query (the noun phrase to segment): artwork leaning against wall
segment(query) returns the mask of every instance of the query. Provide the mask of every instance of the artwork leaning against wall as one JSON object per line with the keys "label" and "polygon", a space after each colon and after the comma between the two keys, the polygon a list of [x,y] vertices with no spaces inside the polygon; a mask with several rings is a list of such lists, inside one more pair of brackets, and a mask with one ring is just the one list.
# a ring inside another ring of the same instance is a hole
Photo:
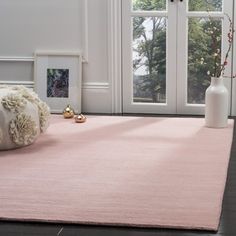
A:
{"label": "artwork leaning against wall", "polygon": [[71,52],[62,52],[58,51],[54,52],[43,52],[37,51],[35,54],[35,90],[39,95],[39,97],[47,103],[50,107],[52,113],[62,113],[64,108],[69,104],[73,107],[76,113],[81,113],[81,87],[82,65],[81,56],[79,53]]}

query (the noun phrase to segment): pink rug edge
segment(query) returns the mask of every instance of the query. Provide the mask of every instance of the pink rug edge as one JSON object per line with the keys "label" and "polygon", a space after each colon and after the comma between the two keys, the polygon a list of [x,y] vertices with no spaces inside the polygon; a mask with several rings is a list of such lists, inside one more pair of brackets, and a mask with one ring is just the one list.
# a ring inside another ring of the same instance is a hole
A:
{"label": "pink rug edge", "polygon": [[39,219],[35,219],[19,218],[21,219],[15,218],[4,218],[0,217],[0,221],[9,222],[33,223],[45,223],[56,224],[75,225],[80,226],[84,225],[85,226],[97,226],[112,227],[137,228],[158,229],[169,229],[186,230],[209,231],[216,232],[218,231],[218,227],[205,226],[199,227],[201,226],[192,226],[170,225],[163,225],[165,224],[159,225],[139,224],[118,223],[99,222],[87,221],[74,221],[54,220]]}
{"label": "pink rug edge", "polygon": [[223,204],[225,193],[226,186],[228,178],[228,173],[230,161],[231,157],[232,147],[234,136],[234,126],[235,124],[234,119],[228,119],[230,123],[228,124],[232,126],[232,131],[231,142],[228,155],[229,156],[227,166],[225,170],[225,175],[224,177],[225,181],[223,185],[222,186],[223,190],[222,188],[222,193],[220,201],[219,212],[218,225],[213,229],[216,233],[217,232],[220,226],[222,214]]}

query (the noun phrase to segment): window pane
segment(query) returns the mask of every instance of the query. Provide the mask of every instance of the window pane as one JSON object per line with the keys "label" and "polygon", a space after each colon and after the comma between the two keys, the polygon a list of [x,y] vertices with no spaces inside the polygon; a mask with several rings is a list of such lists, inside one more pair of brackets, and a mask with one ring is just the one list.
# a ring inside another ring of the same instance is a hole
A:
{"label": "window pane", "polygon": [[132,0],[133,11],[134,10],[139,10],[150,11],[155,10],[153,11],[158,10],[166,10],[166,0]]}
{"label": "window pane", "polygon": [[133,102],[154,103],[166,103],[166,18],[162,17],[134,17],[133,20]]}
{"label": "window pane", "polygon": [[189,11],[208,11],[206,10],[213,11],[222,11],[222,0],[189,0]]}
{"label": "window pane", "polygon": [[222,25],[222,21],[218,20],[199,18],[189,18],[189,30],[188,53],[188,103],[193,104],[205,104],[205,91],[210,83],[210,79],[211,75],[215,74],[215,62],[220,65],[221,61],[221,45]]}

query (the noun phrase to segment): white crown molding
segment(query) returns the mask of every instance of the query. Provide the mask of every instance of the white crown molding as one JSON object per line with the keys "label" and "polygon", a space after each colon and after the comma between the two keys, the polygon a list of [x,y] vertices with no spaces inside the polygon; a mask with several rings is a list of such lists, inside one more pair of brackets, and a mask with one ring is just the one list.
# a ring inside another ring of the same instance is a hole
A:
{"label": "white crown molding", "polygon": [[122,4],[121,0],[108,0],[108,56],[108,77],[110,80],[111,87],[112,103],[112,113],[122,113],[122,68],[121,64],[122,60],[121,47],[122,47],[121,22],[121,14]]}

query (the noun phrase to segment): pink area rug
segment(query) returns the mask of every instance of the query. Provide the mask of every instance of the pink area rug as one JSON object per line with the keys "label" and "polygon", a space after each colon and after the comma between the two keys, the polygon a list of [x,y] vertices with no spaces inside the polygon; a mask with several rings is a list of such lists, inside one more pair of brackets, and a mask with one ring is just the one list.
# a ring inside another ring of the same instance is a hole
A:
{"label": "pink area rug", "polygon": [[168,118],[89,116],[86,123],[81,124],[75,123],[71,120],[65,120],[60,116],[52,116],[51,124],[46,134],[42,135],[36,143],[26,148],[10,151],[0,152],[0,219],[7,220],[59,222],[147,227],[158,227],[217,230],[219,222],[226,179],[233,131],[233,121],[230,121],[229,127],[224,129],[211,129],[204,127],[204,120],[196,118]]}

